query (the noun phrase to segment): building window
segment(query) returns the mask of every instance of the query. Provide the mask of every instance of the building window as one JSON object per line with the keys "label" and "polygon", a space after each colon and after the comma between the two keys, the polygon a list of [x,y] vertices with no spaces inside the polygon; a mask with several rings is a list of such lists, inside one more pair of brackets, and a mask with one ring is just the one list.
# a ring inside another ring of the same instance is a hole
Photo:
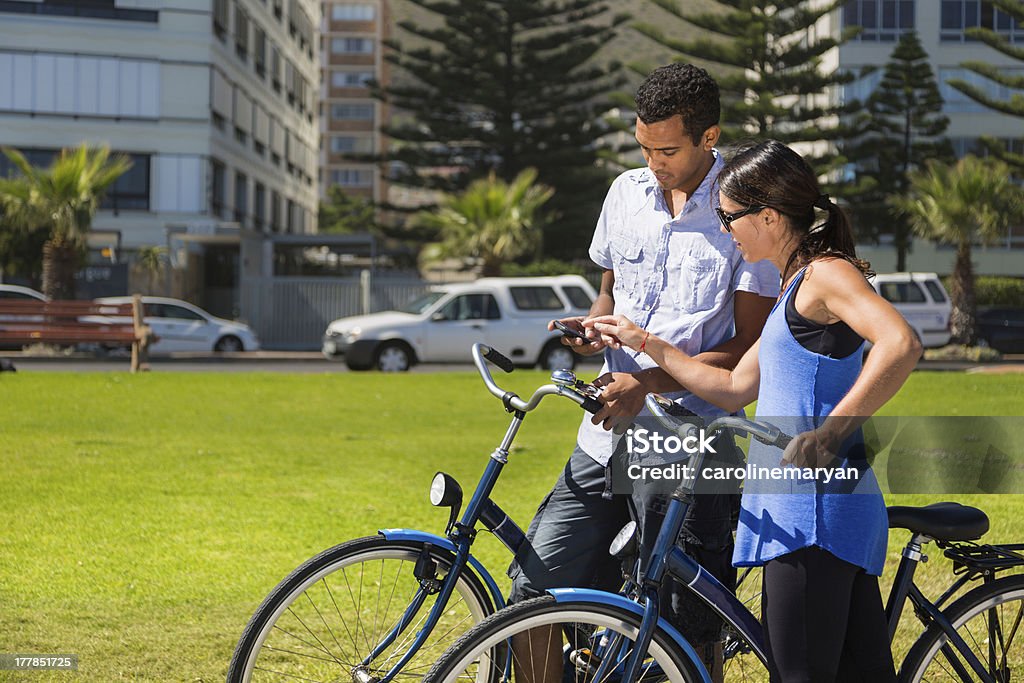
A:
{"label": "building window", "polygon": [[298,213],[297,206],[292,199],[288,199],[286,203],[286,232],[290,233],[294,233],[298,224]]}
{"label": "building window", "polygon": [[330,184],[339,185],[345,187],[352,187],[367,188],[373,186],[374,175],[372,171],[351,169],[336,169],[330,171]]}
{"label": "building window", "polygon": [[224,164],[212,158],[211,163],[211,212],[214,217],[224,217],[226,197],[226,170]]}
{"label": "building window", "polygon": [[373,80],[374,76],[374,72],[360,71],[356,72],[342,71],[333,71],[331,74],[331,86],[337,88],[366,88],[369,81]]}
{"label": "building window", "polygon": [[373,21],[375,18],[375,6],[368,4],[336,4],[332,6],[331,15],[332,20],[337,21]]}
{"label": "building window", "polygon": [[[866,75],[861,76],[850,82],[842,86],[842,101],[845,105],[855,100],[864,103],[871,95],[881,82],[884,75],[884,70],[879,68]],[[858,73],[862,67],[848,67],[847,70],[852,73]]]}
{"label": "building window", "polygon": [[349,120],[372,121],[374,117],[374,106],[371,104],[336,104],[331,106],[331,117],[333,120],[344,121]]}
{"label": "building window", "polygon": [[370,55],[374,53],[374,40],[366,38],[333,38],[331,41],[331,53],[336,54],[363,54]]}
{"label": "building window", "polygon": [[81,18],[94,18],[108,20],[133,21],[157,23],[159,11],[121,8],[116,7],[115,0],[94,0],[84,1],[64,0],[3,0],[0,4],[0,12],[7,13],[36,14],[51,16],[67,16]]}
{"label": "building window", "polygon": [[254,185],[253,225],[256,230],[263,231],[266,225],[266,193],[265,186],[257,181]]}
{"label": "building window", "polygon": [[374,152],[373,138],[352,136],[330,136],[329,150],[333,154],[372,153]]}
{"label": "building window", "polygon": [[857,26],[862,27],[863,31],[853,40],[868,42],[896,42],[903,33],[915,30],[915,2],[911,0],[849,0],[845,5],[843,11],[843,28]]}
{"label": "building window", "polygon": [[976,27],[992,29],[1014,43],[1024,43],[1024,25],[1017,21],[1010,15],[994,7],[991,2],[975,0],[942,0],[940,22],[940,40],[948,42],[972,42],[976,40],[965,35],[967,29]]}
{"label": "building window", "polygon": [[281,224],[280,220],[281,214],[281,199],[279,193],[275,191],[271,191],[270,227],[273,232],[281,232]]}
{"label": "building window", "polygon": [[282,88],[282,60],[280,52],[277,46],[271,40],[269,49],[270,55],[270,67],[272,87],[276,92],[280,93]]}
{"label": "building window", "polygon": [[236,5],[235,18],[235,35],[236,53],[242,60],[246,60],[248,56],[249,38],[249,22],[248,17],[240,5]]}
{"label": "building window", "polygon": [[148,211],[150,207],[150,156],[143,154],[129,154],[132,164],[131,168],[119,177],[102,198],[100,208],[112,210],[116,212],[123,210],[133,210]]}
{"label": "building window", "polygon": [[229,7],[228,0],[214,0],[213,7],[213,29],[216,36],[223,41],[226,40],[229,20]]}
{"label": "building window", "polygon": [[234,221],[240,224],[244,224],[246,214],[248,194],[247,177],[241,173],[236,173],[235,184]]}
{"label": "building window", "polygon": [[255,70],[260,77],[264,77],[266,69],[266,58],[267,54],[266,45],[266,33],[259,25],[254,23],[253,26],[253,43],[254,65]]}

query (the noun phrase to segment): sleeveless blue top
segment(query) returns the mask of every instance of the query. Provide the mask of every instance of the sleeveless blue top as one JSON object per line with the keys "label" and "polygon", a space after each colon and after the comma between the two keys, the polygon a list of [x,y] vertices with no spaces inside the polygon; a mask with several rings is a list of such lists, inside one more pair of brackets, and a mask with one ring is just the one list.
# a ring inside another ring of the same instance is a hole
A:
{"label": "sleeveless blue top", "polygon": [[[817,545],[843,560],[865,569],[867,573],[880,576],[886,555],[888,523],[884,502],[875,477],[864,456],[863,439],[859,430],[844,442],[838,462],[826,472],[815,474],[810,468],[780,467],[782,450],[751,440],[733,561],[735,566],[755,566],[800,549]],[[792,335],[785,317],[786,304],[805,274],[801,271],[776,303],[763,328],[759,351],[760,381],[756,418],[773,424],[792,436],[816,428],[851,388],[860,372],[862,355],[860,350],[844,358],[831,358],[805,349]]]}

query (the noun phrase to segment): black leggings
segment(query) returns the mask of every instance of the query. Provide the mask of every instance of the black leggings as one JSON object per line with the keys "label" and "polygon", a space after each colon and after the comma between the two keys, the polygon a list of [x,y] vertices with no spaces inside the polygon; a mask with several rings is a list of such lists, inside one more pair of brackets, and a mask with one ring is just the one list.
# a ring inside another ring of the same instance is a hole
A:
{"label": "black leggings", "polygon": [[763,575],[762,617],[770,662],[772,683],[831,683],[838,682],[890,683],[896,680],[883,607],[877,577],[867,574],[862,568],[841,560],[826,550],[813,546],[790,553],[765,563]]}

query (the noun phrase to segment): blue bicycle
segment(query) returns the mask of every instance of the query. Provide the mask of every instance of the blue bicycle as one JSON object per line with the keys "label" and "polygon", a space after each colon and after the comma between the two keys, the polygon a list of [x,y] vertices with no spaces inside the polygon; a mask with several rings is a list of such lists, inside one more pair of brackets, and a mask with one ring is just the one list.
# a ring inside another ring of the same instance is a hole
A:
{"label": "blue bicycle", "polygon": [[[711,678],[694,649],[673,626],[659,616],[659,589],[667,574],[690,589],[723,617],[727,659],[754,658],[760,665],[726,670],[726,680],[764,679],[766,658],[762,627],[753,613],[675,543],[693,496],[695,478],[685,479],[674,491],[650,557],[636,564],[636,524],[625,525],[610,550],[636,568],[624,595],[584,589],[552,589],[548,595],[505,608],[473,627],[427,672],[424,683],[453,683],[466,679],[497,678],[504,682],[536,683],[574,681],[582,683],[668,681],[675,683],[711,682]],[[924,629],[900,667],[900,681],[974,681],[1004,683],[1024,678],[1024,576],[1010,571],[1024,566],[1024,544],[981,545],[971,542],[986,533],[990,522],[982,510],[953,503],[939,503],[923,507],[889,507],[889,526],[911,532],[886,605],[890,641],[894,635],[907,599]],[[927,559],[921,550],[934,541],[953,562],[955,580],[937,600],[930,601],[913,581],[917,563]],[[729,428],[747,433],[761,442],[783,448],[791,438],[772,425],[729,416],[706,425],[708,434]],[[698,427],[670,417],[671,402],[649,395],[648,409],[681,438],[693,434]],[[701,472],[703,454],[695,454],[691,463],[695,472]],[[972,581],[981,582],[956,599],[950,600]]]}
{"label": "blue bicycle", "polygon": [[[499,352],[477,343],[471,353],[488,390],[499,399],[513,418],[501,442],[492,454],[461,518],[462,490],[452,476],[438,472],[430,486],[430,503],[451,509],[444,535],[408,529],[381,529],[377,535],[353,540],[326,550],[298,567],[267,596],[249,622],[235,650],[227,675],[229,683],[256,681],[352,681],[356,683],[387,683],[399,677],[418,678],[462,632],[503,606],[505,600],[490,573],[470,552],[480,523],[514,553],[525,538],[523,532],[490,497],[525,417],[547,396],[564,396],[592,413],[600,409],[595,388],[576,379],[571,371],[552,372],[552,384],[542,385],[526,401],[494,383],[487,361],[510,373],[514,365]],[[480,682],[496,680],[485,671]]]}

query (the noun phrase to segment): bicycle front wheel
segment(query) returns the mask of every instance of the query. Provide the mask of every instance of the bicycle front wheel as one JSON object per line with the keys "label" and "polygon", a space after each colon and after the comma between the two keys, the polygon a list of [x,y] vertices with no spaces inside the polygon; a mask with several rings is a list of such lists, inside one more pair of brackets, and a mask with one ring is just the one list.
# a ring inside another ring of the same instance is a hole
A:
{"label": "bicycle front wheel", "polygon": [[[1024,575],[1011,575],[984,584],[972,590],[954,602],[943,612],[996,683],[1024,680],[1024,579]],[[950,644],[948,636],[936,626],[931,626],[918,640],[908,654],[901,668],[899,680],[911,683],[938,681],[975,681],[980,679],[957,649]]]}
{"label": "bicycle front wheel", "polygon": [[[378,535],[354,540],[328,549],[297,568],[270,593],[248,624],[236,648],[227,676],[228,683],[261,683],[267,681],[326,681],[381,680],[412,646],[436,599],[436,592],[428,595],[411,621],[375,659],[363,665],[364,660],[394,629],[422,587],[413,572],[426,544],[419,542],[391,542]],[[466,630],[494,611],[491,599],[480,578],[469,568],[463,570],[441,619],[422,646],[393,680],[418,678]],[[438,583],[446,577],[453,560],[452,553],[432,545],[429,556],[437,566],[435,577]]]}
{"label": "bicycle front wheel", "polygon": [[[424,678],[424,683],[461,683],[466,680],[499,678],[510,683],[549,680],[595,683],[619,679],[639,629],[639,618],[631,612],[611,605],[557,603],[554,597],[545,596],[512,605],[492,615],[467,632],[437,662]],[[644,659],[640,680],[645,682],[695,683],[703,680],[696,665],[660,628],[655,633]]]}

